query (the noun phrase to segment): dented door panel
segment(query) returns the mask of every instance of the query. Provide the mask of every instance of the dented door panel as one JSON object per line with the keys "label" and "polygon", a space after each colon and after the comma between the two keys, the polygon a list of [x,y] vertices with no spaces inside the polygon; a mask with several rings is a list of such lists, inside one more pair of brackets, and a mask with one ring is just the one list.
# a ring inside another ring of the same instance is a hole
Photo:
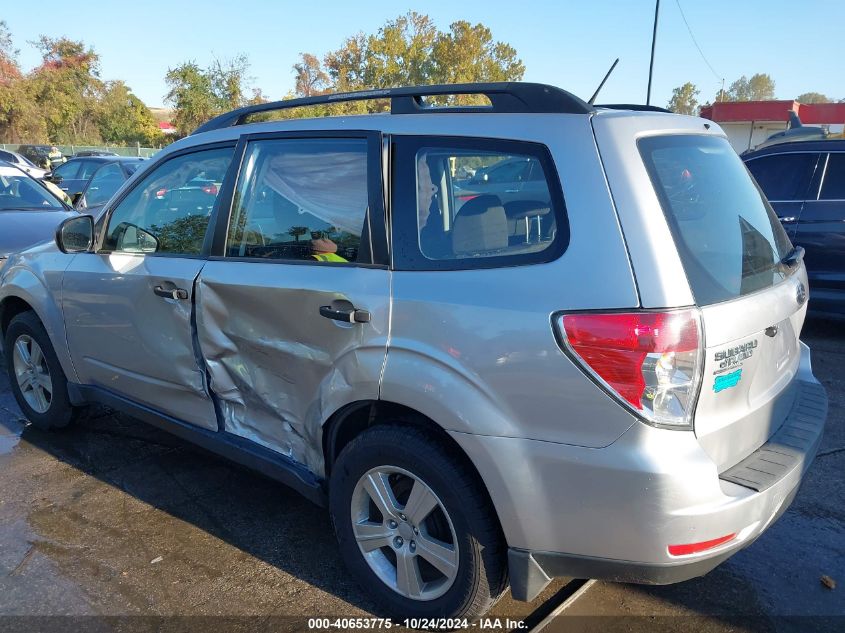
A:
{"label": "dented door panel", "polygon": [[[389,317],[389,272],[385,269],[239,261],[227,260],[209,261],[198,280],[196,302],[198,338],[224,431],[246,438],[302,463],[318,475],[323,475],[322,426],[325,420],[341,407],[355,401],[379,398],[379,381],[387,349]],[[320,307],[342,300],[371,313],[369,323],[345,323],[321,317]]]}

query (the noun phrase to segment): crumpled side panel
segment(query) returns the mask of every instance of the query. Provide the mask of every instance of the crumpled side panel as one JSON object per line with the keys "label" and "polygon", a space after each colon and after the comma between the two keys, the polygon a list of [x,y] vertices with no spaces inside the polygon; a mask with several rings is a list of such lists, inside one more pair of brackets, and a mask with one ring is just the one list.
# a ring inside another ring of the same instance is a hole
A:
{"label": "crumpled side panel", "polygon": [[[197,283],[197,336],[225,431],[254,441],[307,466],[315,474],[323,476],[322,424],[339,407],[357,400],[378,399],[378,383],[386,352],[388,308],[388,271],[330,268],[239,263],[235,266],[210,261]],[[376,273],[384,280],[384,296],[357,299],[356,305],[367,305],[374,315],[370,324],[351,325],[319,317],[319,307],[344,296],[320,290],[320,282],[327,273],[335,273],[333,288],[354,283],[338,283],[339,274],[360,273]],[[309,284],[291,284],[290,288],[274,287],[283,271],[287,283],[290,272],[310,274]],[[276,275],[267,279],[267,268]],[[246,271],[254,266],[255,277]]]}

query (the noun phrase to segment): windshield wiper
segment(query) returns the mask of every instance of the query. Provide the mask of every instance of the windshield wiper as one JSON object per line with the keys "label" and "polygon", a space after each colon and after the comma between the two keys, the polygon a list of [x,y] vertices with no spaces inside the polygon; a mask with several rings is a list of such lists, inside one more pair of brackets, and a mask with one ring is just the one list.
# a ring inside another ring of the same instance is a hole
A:
{"label": "windshield wiper", "polygon": [[800,246],[795,246],[781,261],[781,263],[789,268],[793,268],[799,264],[803,260],[805,253],[805,249]]}

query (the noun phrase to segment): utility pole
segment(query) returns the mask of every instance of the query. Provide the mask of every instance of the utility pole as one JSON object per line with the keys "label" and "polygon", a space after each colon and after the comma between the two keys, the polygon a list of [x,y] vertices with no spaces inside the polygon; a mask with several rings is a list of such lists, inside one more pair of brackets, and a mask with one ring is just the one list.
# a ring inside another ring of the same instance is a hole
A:
{"label": "utility pole", "polygon": [[655,15],[654,19],[653,34],[649,72],[647,95],[646,105],[650,105],[650,99],[655,51],[659,9],[660,0],[656,0]]}

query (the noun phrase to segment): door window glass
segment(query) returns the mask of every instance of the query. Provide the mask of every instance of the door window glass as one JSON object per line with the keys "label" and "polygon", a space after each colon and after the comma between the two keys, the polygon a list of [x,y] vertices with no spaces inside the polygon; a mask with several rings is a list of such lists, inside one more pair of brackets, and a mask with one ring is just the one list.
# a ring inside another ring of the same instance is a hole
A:
{"label": "door window glass", "polygon": [[766,156],[748,161],[746,165],[763,191],[769,201],[801,201],[805,199],[818,157],[816,153],[794,153],[780,155]]}
{"label": "door window glass", "polygon": [[195,255],[200,253],[212,210],[233,155],[233,148],[227,147],[201,151],[175,157],[158,166],[134,187],[115,209],[110,218],[103,246],[103,250],[129,252],[182,254]]}
{"label": "door window glass", "polygon": [[90,207],[99,206],[105,204],[120,187],[125,179],[123,172],[119,164],[113,163],[102,167],[96,172],[91,180],[84,197],[86,207]]}
{"label": "door window glass", "polygon": [[58,176],[65,180],[76,179],[82,162],[77,160],[76,161],[72,160],[57,167],[52,171],[53,175]]}
{"label": "door window glass", "polygon": [[829,200],[845,200],[845,153],[830,153],[828,162],[820,195],[820,199]]}
{"label": "door window glass", "polygon": [[370,262],[370,256],[361,249],[362,238],[369,239],[366,223],[368,203],[367,170],[367,143],[365,139],[284,139],[255,141],[248,145],[237,189],[228,232],[226,254],[231,257],[242,257],[329,262]]}

